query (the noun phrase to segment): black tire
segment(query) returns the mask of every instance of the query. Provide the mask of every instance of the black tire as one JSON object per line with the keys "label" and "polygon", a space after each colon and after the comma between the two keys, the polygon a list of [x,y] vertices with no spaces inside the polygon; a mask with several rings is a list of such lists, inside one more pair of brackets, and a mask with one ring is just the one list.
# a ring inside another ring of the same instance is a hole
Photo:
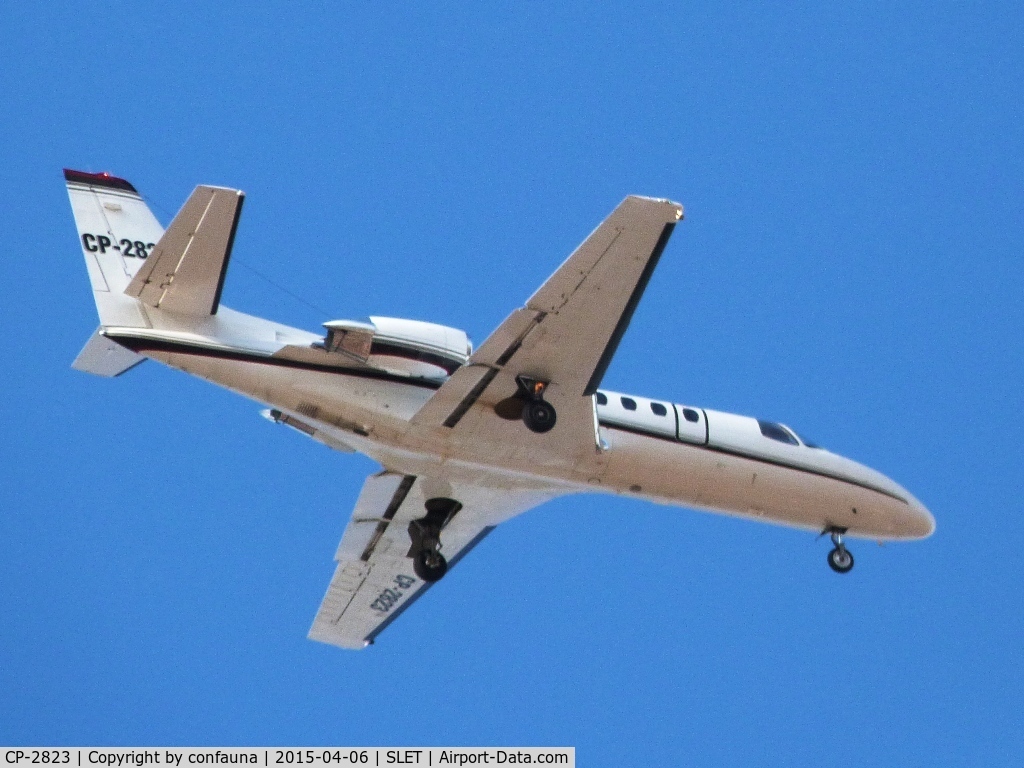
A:
{"label": "black tire", "polygon": [[414,571],[419,578],[428,583],[433,583],[439,581],[447,572],[448,564],[444,556],[437,552],[432,552],[428,550],[422,550],[414,556]]}
{"label": "black tire", "polygon": [[524,405],[522,412],[523,421],[530,430],[536,433],[545,433],[551,430],[556,422],[556,411],[548,402],[541,400],[531,400]]}
{"label": "black tire", "polygon": [[852,554],[845,547],[841,549],[837,547],[829,552],[827,559],[829,565],[832,570],[840,574],[848,573],[854,567],[854,559]]}

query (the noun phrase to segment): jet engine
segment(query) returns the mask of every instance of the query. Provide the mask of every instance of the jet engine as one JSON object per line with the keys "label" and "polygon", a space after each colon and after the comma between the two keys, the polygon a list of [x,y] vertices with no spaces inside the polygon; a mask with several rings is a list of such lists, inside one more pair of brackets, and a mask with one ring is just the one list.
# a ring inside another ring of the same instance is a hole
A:
{"label": "jet engine", "polygon": [[472,346],[465,331],[437,324],[405,319],[371,316],[368,322],[337,320],[323,324],[327,332],[322,347],[328,352],[344,355],[356,362],[401,375],[434,379],[444,379],[467,362],[472,352]]}

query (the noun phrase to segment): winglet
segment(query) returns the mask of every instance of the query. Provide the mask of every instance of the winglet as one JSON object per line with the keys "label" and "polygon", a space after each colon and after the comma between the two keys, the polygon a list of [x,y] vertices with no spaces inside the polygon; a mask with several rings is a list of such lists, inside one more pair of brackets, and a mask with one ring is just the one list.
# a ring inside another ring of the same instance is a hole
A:
{"label": "winglet", "polygon": [[126,294],[154,307],[184,314],[206,316],[217,312],[244,197],[242,191],[220,187],[198,186],[154,248],[153,252],[125,290]]}

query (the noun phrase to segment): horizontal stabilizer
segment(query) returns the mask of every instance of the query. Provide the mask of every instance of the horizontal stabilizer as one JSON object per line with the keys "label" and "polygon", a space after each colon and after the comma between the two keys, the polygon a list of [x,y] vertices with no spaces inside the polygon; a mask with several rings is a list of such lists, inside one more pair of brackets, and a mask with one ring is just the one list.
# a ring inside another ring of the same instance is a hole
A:
{"label": "horizontal stabilizer", "polygon": [[241,191],[219,187],[199,186],[186,202],[125,290],[127,294],[153,307],[183,314],[204,316],[216,314],[244,197]]}
{"label": "horizontal stabilizer", "polygon": [[106,377],[115,377],[143,362],[146,358],[105,337],[97,330],[90,338],[72,364],[73,369]]}

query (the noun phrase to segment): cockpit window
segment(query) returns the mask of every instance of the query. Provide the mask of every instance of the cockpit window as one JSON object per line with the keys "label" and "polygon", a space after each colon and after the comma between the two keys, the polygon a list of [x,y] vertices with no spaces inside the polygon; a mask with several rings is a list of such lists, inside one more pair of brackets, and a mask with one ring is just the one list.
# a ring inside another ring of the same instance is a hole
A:
{"label": "cockpit window", "polygon": [[627,410],[634,411],[637,409],[637,405],[635,401],[631,398],[627,397],[622,397],[620,398],[622,406]]}
{"label": "cockpit window", "polygon": [[784,443],[794,445],[799,445],[797,438],[784,427],[781,425],[773,422],[762,420],[758,420],[759,427],[763,436]]}
{"label": "cockpit window", "polygon": [[665,406],[660,403],[651,403],[650,406],[653,413],[658,416],[667,416],[667,410]]}
{"label": "cockpit window", "polygon": [[598,405],[607,405],[608,400],[606,395],[599,391],[596,395],[596,400]]}

